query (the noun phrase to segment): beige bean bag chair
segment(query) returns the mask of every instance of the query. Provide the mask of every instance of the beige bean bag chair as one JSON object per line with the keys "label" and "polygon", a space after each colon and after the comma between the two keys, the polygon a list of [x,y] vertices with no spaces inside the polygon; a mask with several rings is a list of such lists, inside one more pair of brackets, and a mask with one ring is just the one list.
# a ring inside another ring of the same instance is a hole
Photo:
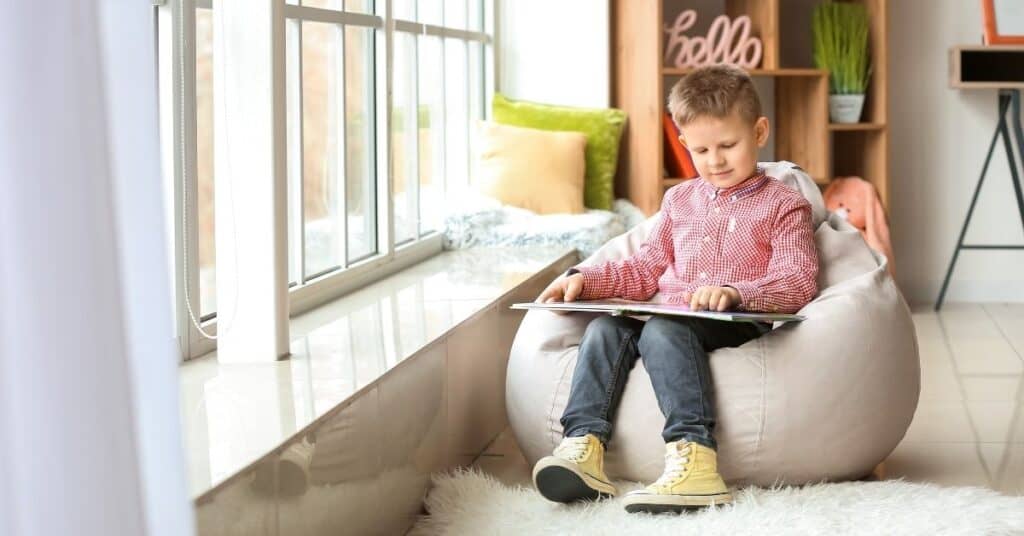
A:
{"label": "beige bean bag chair", "polygon": [[[915,333],[909,309],[886,270],[886,258],[870,250],[857,230],[835,215],[826,214],[819,190],[804,173],[789,162],[763,164],[768,174],[799,189],[813,204],[820,269],[818,277],[819,295],[799,312],[808,318],[804,322],[786,324],[738,348],[724,348],[711,353],[711,365],[716,392],[720,473],[732,484],[772,485],[777,482],[794,484],[860,478],[885,459],[902,439],[915,411],[919,393],[919,364]],[[506,397],[509,422],[520,447],[530,463],[551,452],[562,438],[561,416],[567,401],[580,340],[593,314],[575,313],[560,316],[543,310],[527,313],[512,347],[508,368]],[[631,373],[620,403],[606,457],[606,469],[611,478],[650,482],[658,477],[663,470],[663,443],[660,435],[664,422],[641,358]],[[612,240],[583,263],[588,264],[626,257],[638,249],[657,215],[628,233]]]}

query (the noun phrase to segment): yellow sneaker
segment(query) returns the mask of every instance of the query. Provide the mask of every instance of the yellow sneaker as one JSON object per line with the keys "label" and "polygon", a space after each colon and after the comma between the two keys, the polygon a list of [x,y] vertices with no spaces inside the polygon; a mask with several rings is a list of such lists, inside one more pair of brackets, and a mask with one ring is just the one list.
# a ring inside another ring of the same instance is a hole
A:
{"label": "yellow sneaker", "polygon": [[588,434],[581,437],[566,437],[554,451],[552,456],[544,457],[536,463],[533,472],[533,480],[536,487],[544,497],[552,501],[566,503],[582,500],[595,500],[608,496],[615,496],[617,492],[604,472],[603,465],[604,447],[596,436]]}
{"label": "yellow sneaker", "polygon": [[629,512],[647,512],[651,513],[672,512],[679,512],[686,508],[692,508],[731,503],[732,497],[717,469],[717,456],[715,450],[696,443],[681,440],[666,444],[665,467],[663,475],[656,481],[644,489],[628,493],[624,499],[625,509]]}

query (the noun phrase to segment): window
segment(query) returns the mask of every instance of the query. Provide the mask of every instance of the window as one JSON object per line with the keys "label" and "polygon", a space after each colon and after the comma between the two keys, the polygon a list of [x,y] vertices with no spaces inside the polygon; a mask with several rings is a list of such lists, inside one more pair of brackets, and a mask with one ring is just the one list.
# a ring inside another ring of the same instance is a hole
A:
{"label": "window", "polygon": [[[445,194],[470,182],[471,125],[483,117],[491,90],[492,44],[487,31],[493,0],[391,0],[391,13],[386,13],[386,2],[369,0],[288,0],[284,6],[285,120],[277,131],[284,133],[287,150],[287,229],[291,314],[296,314],[426,256],[439,252]],[[212,0],[169,0],[156,7],[164,171],[173,200],[174,251],[179,330],[186,359],[211,351],[215,343],[204,335],[216,334],[217,308],[215,228],[217,219],[231,217],[216,210],[214,123],[220,120],[213,83],[217,66],[214,36],[219,19],[214,18]]]}
{"label": "window", "polygon": [[[289,150],[290,227],[293,231],[290,247],[290,282],[298,286],[349,266],[378,253],[377,200],[375,93],[374,69],[376,52],[374,27],[357,22],[331,23],[303,19],[301,11],[288,18],[286,67],[294,72],[287,82]],[[331,5],[335,3],[323,0],[318,4]],[[358,19],[370,24],[375,21]],[[349,20],[339,16],[338,21]]]}
{"label": "window", "polygon": [[212,9],[199,7],[195,13],[195,51],[196,169],[196,205],[199,290],[201,320],[209,320],[216,315],[216,262],[214,250],[215,223],[213,161],[213,19]]}

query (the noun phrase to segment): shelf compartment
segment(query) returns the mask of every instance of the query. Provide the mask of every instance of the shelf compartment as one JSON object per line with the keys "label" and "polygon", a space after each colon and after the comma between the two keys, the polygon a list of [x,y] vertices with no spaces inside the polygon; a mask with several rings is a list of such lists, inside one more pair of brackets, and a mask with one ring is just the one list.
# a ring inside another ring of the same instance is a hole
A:
{"label": "shelf compartment", "polygon": [[780,64],[780,50],[779,41],[780,31],[779,22],[780,0],[725,0],[725,13],[731,20],[746,14],[751,20],[751,35],[758,36],[762,42],[762,60],[761,65],[770,70],[778,68]]}
{"label": "shelf compartment", "polygon": [[878,191],[883,205],[888,207],[888,132],[884,129],[879,130],[836,131],[832,140],[833,168],[832,176],[836,177],[845,176],[858,176],[874,184]]}
{"label": "shelf compartment", "polygon": [[797,163],[812,177],[831,177],[831,167],[828,126],[828,79],[824,77],[780,77],[775,79],[775,100],[776,118],[785,118],[785,120],[777,120],[774,125],[775,145],[775,155],[777,160],[786,160]]}

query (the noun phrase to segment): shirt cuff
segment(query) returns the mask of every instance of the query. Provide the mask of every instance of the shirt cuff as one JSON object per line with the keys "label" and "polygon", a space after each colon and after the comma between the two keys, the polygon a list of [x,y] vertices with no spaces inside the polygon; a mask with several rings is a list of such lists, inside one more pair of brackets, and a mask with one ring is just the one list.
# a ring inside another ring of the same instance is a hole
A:
{"label": "shirt cuff", "polygon": [[613,293],[609,291],[607,282],[604,279],[603,271],[599,267],[585,266],[577,268],[570,268],[565,275],[572,275],[577,273],[583,276],[583,287],[579,299],[587,300],[590,299],[601,299],[609,296]]}
{"label": "shirt cuff", "polygon": [[758,287],[749,283],[737,283],[733,284],[728,284],[724,285],[735,289],[739,292],[741,301],[737,309],[748,311],[756,311],[759,303],[762,297],[762,293]]}

